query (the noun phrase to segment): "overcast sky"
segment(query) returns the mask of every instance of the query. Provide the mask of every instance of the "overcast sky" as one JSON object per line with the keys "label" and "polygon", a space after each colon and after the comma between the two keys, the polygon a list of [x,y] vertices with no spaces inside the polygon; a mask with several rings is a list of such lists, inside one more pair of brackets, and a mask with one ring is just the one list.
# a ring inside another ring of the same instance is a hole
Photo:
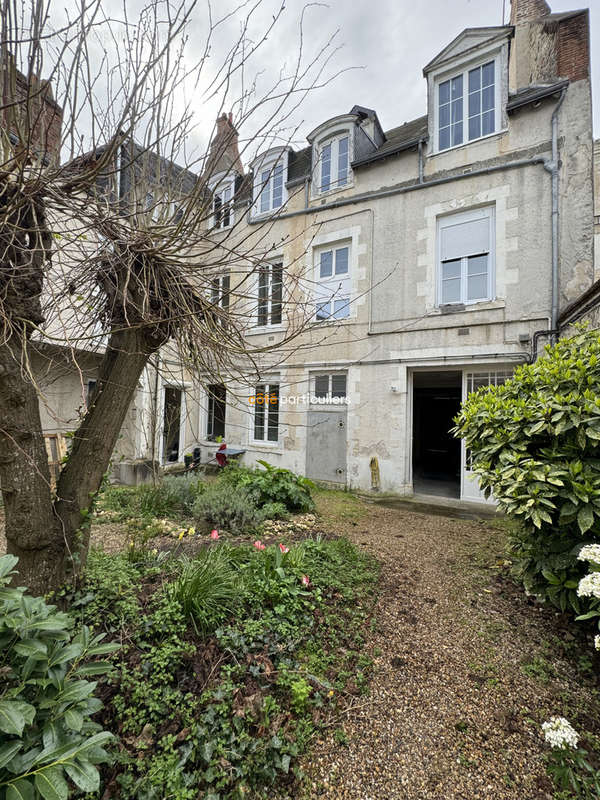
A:
{"label": "overcast sky", "polygon": [[[305,135],[319,123],[332,116],[349,111],[355,103],[375,109],[385,130],[426,113],[426,86],[421,69],[456,36],[465,28],[502,24],[503,0],[329,0],[327,5],[312,9],[306,31],[318,38],[339,27],[337,41],[341,48],[335,56],[335,63],[341,67],[361,67],[334,80],[331,85],[315,91],[306,101],[298,118],[301,134]],[[591,4],[592,72],[595,136],[600,135],[600,0],[586,3],[579,0],[550,0],[551,10],[558,12],[574,10]],[[282,57],[295,46],[295,27],[291,20],[296,20],[304,0],[289,0],[286,4],[287,19],[276,38]],[[505,0],[505,20],[509,18],[510,0]]]}

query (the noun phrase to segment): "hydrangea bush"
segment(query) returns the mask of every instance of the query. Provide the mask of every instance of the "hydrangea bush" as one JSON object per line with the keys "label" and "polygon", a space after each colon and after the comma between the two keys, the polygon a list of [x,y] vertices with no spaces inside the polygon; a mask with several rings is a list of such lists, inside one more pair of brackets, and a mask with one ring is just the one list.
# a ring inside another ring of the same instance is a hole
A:
{"label": "hydrangea bush", "polygon": [[585,573],[585,566],[577,557],[584,545],[599,547],[596,542],[600,535],[600,332],[579,328],[574,337],[562,339],[534,364],[519,366],[511,380],[500,386],[481,389],[469,396],[456,419],[455,435],[464,437],[471,454],[473,467],[487,496],[493,492],[500,509],[520,523],[512,535],[512,548],[518,575],[529,592],[547,599],[563,611],[571,608],[578,614],[598,609],[599,601],[591,589],[598,579],[593,577],[586,585],[591,591],[577,593],[579,582]]}

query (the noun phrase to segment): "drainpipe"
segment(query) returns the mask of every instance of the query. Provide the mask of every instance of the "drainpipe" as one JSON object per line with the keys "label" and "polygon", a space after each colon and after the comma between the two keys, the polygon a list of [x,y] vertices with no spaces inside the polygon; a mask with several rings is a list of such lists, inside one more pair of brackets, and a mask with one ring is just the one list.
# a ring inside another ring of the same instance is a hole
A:
{"label": "drainpipe", "polygon": [[552,158],[550,162],[544,163],[544,167],[551,175],[552,213],[552,292],[551,315],[551,324],[552,342],[554,340],[558,326],[559,275],[559,254],[558,250],[559,228],[559,168],[558,135],[558,115],[566,94],[566,88],[563,88],[559,99],[552,114],[551,122],[552,130]]}
{"label": "drainpipe", "polygon": [[421,137],[418,142],[418,176],[419,184],[422,184],[424,181],[424,175],[423,152],[423,145],[424,141]]}

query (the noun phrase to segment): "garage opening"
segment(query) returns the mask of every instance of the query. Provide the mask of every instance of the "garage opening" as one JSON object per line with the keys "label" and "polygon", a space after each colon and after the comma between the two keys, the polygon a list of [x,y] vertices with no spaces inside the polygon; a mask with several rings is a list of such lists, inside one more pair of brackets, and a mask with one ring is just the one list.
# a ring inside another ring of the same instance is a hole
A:
{"label": "garage opening", "polygon": [[414,493],[456,498],[460,496],[461,443],[451,435],[450,431],[454,426],[453,419],[459,410],[462,397],[462,372],[414,372],[413,377],[413,487]]}

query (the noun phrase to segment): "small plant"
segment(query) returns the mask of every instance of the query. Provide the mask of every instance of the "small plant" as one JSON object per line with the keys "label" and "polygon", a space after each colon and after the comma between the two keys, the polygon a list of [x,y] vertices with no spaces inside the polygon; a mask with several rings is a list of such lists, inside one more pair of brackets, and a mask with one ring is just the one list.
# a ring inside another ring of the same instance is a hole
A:
{"label": "small plant", "polygon": [[259,460],[262,469],[251,469],[243,467],[229,467],[223,475],[223,480],[237,487],[246,488],[259,508],[267,504],[276,503],[282,504],[288,511],[305,512],[313,511],[315,506],[310,491],[315,488],[311,481],[286,469],[274,467],[264,460]]}
{"label": "small plant", "polygon": [[97,656],[114,652],[119,645],[101,643],[103,635],[93,636],[85,625],[77,634],[73,633],[73,619],[38,597],[29,596],[24,588],[12,588],[8,585],[18,560],[12,554],[0,557],[0,672],[2,679],[0,694],[0,795],[8,800],[31,799],[41,796],[45,800],[65,800],[74,793],[73,786],[84,793],[97,792],[100,782],[97,765],[110,760],[104,746],[115,737],[90,718],[103,707],[101,701],[94,696],[95,682],[88,681],[87,677],[104,675],[112,669],[110,663],[88,660]]}
{"label": "small plant", "polygon": [[196,500],[193,507],[193,514],[196,519],[205,520],[219,529],[223,528],[236,534],[247,533],[256,529],[262,521],[262,516],[254,501],[253,497],[247,489],[240,487],[233,491],[230,484],[217,482],[205,490]]}
{"label": "small plant", "polygon": [[221,546],[203,550],[193,559],[183,558],[179,575],[173,583],[168,586],[168,592],[180,605],[185,616],[190,619],[197,633],[206,633],[213,630],[233,613],[241,593],[241,585],[238,573],[233,568],[225,548]]}
{"label": "small plant", "polygon": [[547,770],[557,788],[566,792],[572,792],[580,800],[596,800],[600,795],[600,785],[599,774],[589,763],[587,759],[587,751],[578,746],[579,736],[567,720],[562,717],[553,717],[547,722],[543,723],[542,728],[546,742],[553,748],[547,760]]}

